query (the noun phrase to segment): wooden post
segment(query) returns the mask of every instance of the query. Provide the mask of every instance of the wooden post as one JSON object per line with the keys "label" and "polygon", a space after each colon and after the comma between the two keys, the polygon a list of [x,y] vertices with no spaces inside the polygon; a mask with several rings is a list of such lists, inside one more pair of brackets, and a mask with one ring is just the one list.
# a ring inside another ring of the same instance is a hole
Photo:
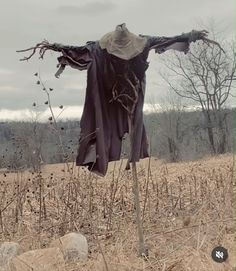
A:
{"label": "wooden post", "polygon": [[[139,241],[139,256],[142,256],[147,257],[148,255],[148,251],[146,247],[145,249],[143,230],[143,228],[141,216],[140,199],[139,194],[139,186],[137,172],[136,162],[132,160],[131,165],[132,174],[133,182],[133,189],[134,201],[136,220],[138,237]],[[129,122],[130,142],[130,161],[132,156],[133,150],[135,148],[134,143],[134,128],[133,115],[132,113],[129,117]]]}

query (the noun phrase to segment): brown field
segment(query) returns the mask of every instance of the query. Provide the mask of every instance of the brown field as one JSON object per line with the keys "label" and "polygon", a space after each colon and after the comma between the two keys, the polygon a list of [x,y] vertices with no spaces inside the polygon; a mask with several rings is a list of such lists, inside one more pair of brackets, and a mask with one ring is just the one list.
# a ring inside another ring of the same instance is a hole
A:
{"label": "brown field", "polygon": [[[153,158],[144,160],[138,163],[138,175],[140,186],[141,204],[145,241],[149,254],[148,258],[138,258],[138,247],[132,191],[132,176],[130,171],[124,171],[125,161],[110,164],[109,172],[104,179],[91,174],[82,168],[78,169],[71,164],[68,166],[74,171],[69,173],[65,164],[43,166],[40,173],[25,172],[5,173],[0,171],[0,241],[18,241],[25,250],[47,247],[51,240],[68,232],[79,231],[87,237],[90,249],[89,260],[67,267],[68,271],[84,270],[89,271],[115,270],[124,271],[134,270],[189,271],[236,270],[235,245],[235,201],[234,197],[235,187],[233,176],[233,155],[225,155],[192,162],[169,164]],[[220,264],[215,263],[211,258],[211,250],[218,245],[222,245],[228,249],[229,255],[227,262]]]}

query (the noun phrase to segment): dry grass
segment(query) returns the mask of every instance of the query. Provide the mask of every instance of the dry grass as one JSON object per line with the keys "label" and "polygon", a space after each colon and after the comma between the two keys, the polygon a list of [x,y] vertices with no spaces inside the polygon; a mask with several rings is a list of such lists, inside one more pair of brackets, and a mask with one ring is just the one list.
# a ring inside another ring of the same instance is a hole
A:
{"label": "dry grass", "polygon": [[[67,271],[86,270],[107,271],[150,270],[173,271],[236,270],[235,263],[234,237],[235,229],[234,197],[235,185],[233,178],[233,155],[224,155],[195,162],[168,164],[153,158],[144,160],[138,165],[138,174],[140,186],[142,214],[145,238],[150,256],[146,259],[137,258],[137,238],[134,214],[131,173],[124,170],[125,162],[111,163],[109,172],[105,178],[101,178],[89,173],[84,169],[69,165],[73,170],[69,173],[66,165],[46,165],[37,173],[26,172],[8,173],[0,172],[0,242],[9,240],[19,242],[25,250],[45,247],[53,239],[71,231],[80,231],[88,238],[90,249],[90,255],[88,261],[67,267]],[[211,258],[211,250],[218,245],[224,245],[229,251],[229,259],[223,264],[215,264]]]}

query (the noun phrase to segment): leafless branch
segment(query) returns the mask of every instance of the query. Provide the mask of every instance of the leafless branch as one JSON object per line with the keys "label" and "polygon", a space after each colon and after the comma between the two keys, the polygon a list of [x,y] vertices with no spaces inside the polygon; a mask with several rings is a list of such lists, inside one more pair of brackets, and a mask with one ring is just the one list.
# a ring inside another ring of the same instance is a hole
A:
{"label": "leafless branch", "polygon": [[39,49],[39,53],[40,57],[39,58],[43,59],[44,55],[47,50],[51,50],[58,51],[54,45],[49,43],[48,41],[44,40],[43,42],[36,44],[36,46],[28,48],[28,49],[19,50],[15,51],[19,53],[25,52],[32,51],[30,55],[27,57],[23,57],[25,58],[20,59],[20,61],[24,61],[28,60],[36,53],[37,49]]}

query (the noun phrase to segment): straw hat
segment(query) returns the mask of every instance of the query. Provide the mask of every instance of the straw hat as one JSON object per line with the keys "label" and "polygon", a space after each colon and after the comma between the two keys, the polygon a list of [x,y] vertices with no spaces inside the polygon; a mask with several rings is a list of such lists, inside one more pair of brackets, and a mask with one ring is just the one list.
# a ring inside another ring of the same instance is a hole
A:
{"label": "straw hat", "polygon": [[143,50],[146,44],[147,40],[145,37],[138,36],[130,32],[127,28],[125,23],[124,23],[120,25],[117,25],[115,31],[106,34],[99,40],[99,44],[102,49],[106,49],[108,53],[116,56],[122,59],[127,60],[128,60],[134,57],[143,52]]}

